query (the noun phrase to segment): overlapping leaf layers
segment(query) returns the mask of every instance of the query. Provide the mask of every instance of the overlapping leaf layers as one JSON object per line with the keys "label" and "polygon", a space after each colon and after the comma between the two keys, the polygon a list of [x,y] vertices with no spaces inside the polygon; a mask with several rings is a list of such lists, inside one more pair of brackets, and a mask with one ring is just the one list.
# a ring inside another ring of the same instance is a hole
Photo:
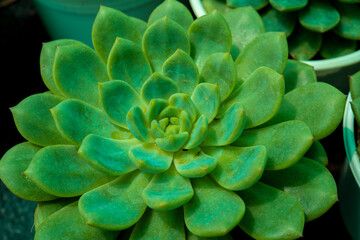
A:
{"label": "overlapping leaf layers", "polygon": [[[177,1],[167,0],[154,11],[147,24],[113,9],[102,6],[92,27],[95,50],[75,40],[59,40],[45,43],[41,53],[41,71],[43,80],[51,91],[30,96],[11,109],[19,132],[29,141],[12,147],[1,160],[0,175],[3,182],[17,195],[26,199],[39,202],[35,215],[36,239],[116,239],[120,231],[127,229],[131,239],[202,239],[219,236],[223,239],[231,238],[229,233],[237,224],[250,236],[260,239],[293,239],[301,236],[305,221],[312,220],[327,211],[337,199],[336,184],[325,166],[327,159],[319,140],[332,132],[341,121],[346,97],[331,85],[317,82],[313,69],[307,65],[287,59],[288,54],[285,33],[271,33],[259,34],[251,40],[244,37],[244,47],[235,62],[229,53],[233,37],[226,21],[220,13],[214,12],[194,21],[188,10]],[[250,21],[262,21],[254,9]]]}
{"label": "overlapping leaf layers", "polygon": [[226,12],[234,8],[248,6],[252,6],[258,10],[262,17],[267,31],[284,31],[289,39],[289,52],[292,57],[299,60],[309,60],[315,57],[319,53],[322,58],[332,58],[342,56],[354,52],[357,48],[357,41],[360,40],[360,0],[335,0],[331,1],[315,0],[257,0],[253,1],[247,0],[202,0],[205,9],[210,12],[216,8],[223,12]]}

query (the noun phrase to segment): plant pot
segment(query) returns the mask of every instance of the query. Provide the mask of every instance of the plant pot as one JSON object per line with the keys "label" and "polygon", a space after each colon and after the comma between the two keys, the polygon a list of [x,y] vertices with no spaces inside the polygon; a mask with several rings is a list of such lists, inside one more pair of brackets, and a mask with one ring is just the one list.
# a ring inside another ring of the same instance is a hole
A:
{"label": "plant pot", "polygon": [[354,126],[354,115],[350,103],[352,101],[350,92],[349,94],[346,105],[344,117],[343,122],[343,131],[344,141],[347,159],[343,168],[340,176],[339,187],[339,196],[341,213],[343,217],[344,222],[349,232],[354,239],[360,239],[360,230],[359,226],[360,222],[360,162],[359,157],[356,151],[356,146]]}
{"label": "plant pot", "polygon": [[[353,74],[357,72],[360,68],[360,49],[348,55],[330,59],[302,61],[314,67],[318,80],[329,83],[337,88],[345,94],[347,94],[349,90],[349,83],[348,76]],[[196,16],[199,17],[207,13],[206,12],[201,1],[202,0],[190,0],[190,4]]]}
{"label": "plant pot", "polygon": [[33,0],[38,13],[44,24],[49,34],[52,39],[75,39],[83,42],[90,46],[92,46],[91,36],[92,26],[100,6],[101,5],[117,9],[130,16],[136,17],[146,21],[154,8],[162,2],[162,0]]}

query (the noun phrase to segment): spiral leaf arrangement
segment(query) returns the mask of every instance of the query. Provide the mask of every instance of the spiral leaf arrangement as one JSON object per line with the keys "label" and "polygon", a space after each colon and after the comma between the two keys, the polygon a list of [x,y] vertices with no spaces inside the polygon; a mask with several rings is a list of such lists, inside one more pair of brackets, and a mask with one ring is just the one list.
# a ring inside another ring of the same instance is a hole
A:
{"label": "spiral leaf arrangement", "polygon": [[[319,140],[329,135],[341,122],[346,97],[335,88],[325,83],[316,82],[314,70],[306,64],[287,59],[288,51],[285,33],[258,33],[246,27],[247,23],[242,20],[233,26],[217,11],[194,20],[185,6],[175,0],[167,0],[153,11],[147,23],[105,6],[101,7],[94,23],[92,36],[95,50],[75,40],[57,40],[43,44],[40,60],[42,79],[50,91],[30,96],[11,109],[17,128],[27,141],[11,148],[0,161],[0,178],[13,193],[27,200],[39,202],[35,215],[36,240],[60,239],[115,239],[126,236],[131,239],[206,239],[212,237],[230,239],[230,231],[237,226],[256,239],[295,239],[302,235],[304,222],[317,218],[329,209],[337,199],[336,183],[326,168],[327,156]],[[251,8],[244,8],[249,14],[248,22],[261,22],[260,16]],[[235,61],[230,53],[232,46],[242,50]],[[249,37],[236,39],[241,34]]]}
{"label": "spiral leaf arrangement", "polygon": [[313,0],[257,0],[253,1],[245,0],[202,0],[205,9],[209,12],[218,9],[223,12],[227,12],[235,8],[247,6],[251,6],[258,10],[261,15],[267,31],[278,31],[285,32],[289,40],[289,50],[290,54],[294,59],[303,60],[309,60],[315,57],[319,53],[322,58],[333,58],[345,55],[354,52],[357,48],[357,41],[360,40],[360,0],[335,0],[331,1]]}

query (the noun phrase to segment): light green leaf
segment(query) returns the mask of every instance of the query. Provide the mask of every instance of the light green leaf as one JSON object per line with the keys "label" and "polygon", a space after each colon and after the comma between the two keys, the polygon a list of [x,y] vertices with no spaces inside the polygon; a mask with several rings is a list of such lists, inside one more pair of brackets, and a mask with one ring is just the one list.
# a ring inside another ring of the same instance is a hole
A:
{"label": "light green leaf", "polygon": [[161,112],[169,105],[167,101],[163,99],[152,99],[148,105],[146,110],[145,113],[145,118],[148,123],[151,123],[154,119],[158,119],[160,115]]}
{"label": "light green leaf", "polygon": [[203,115],[201,115],[197,121],[198,122],[195,122],[189,136],[188,141],[184,147],[184,149],[192,149],[198,146],[207,138],[208,134],[208,123],[207,118]]}
{"label": "light green leaf", "polygon": [[210,124],[217,114],[219,110],[221,102],[220,95],[220,89],[218,84],[204,83],[200,83],[195,89],[191,97],[191,99],[200,115],[204,115],[206,117],[208,124],[209,122]]}
{"label": "light green leaf", "polygon": [[126,118],[126,122],[129,129],[133,136],[134,136],[139,140],[143,142],[152,142],[153,140],[149,130],[149,123],[146,122],[145,115],[141,108],[137,106],[134,106],[127,114]]}
{"label": "light green leaf", "polygon": [[169,103],[170,105],[180,109],[181,110],[186,111],[189,116],[191,120],[192,123],[194,123],[197,118],[197,111],[195,105],[189,95],[181,93],[175,93],[177,94],[173,94],[169,99]]}
{"label": "light green leaf", "polygon": [[155,139],[156,144],[161,148],[166,151],[171,152],[176,152],[181,149],[181,148],[185,143],[187,140],[189,136],[188,132],[180,132],[178,133],[169,135],[165,137]]}
{"label": "light green leaf", "polygon": [[176,84],[173,80],[167,77],[156,72],[154,72],[144,84],[142,87],[141,91],[141,95],[146,102],[150,102],[153,98],[154,99],[158,98],[167,100],[171,95],[176,93],[180,91]]}
{"label": "light green leaf", "polygon": [[289,92],[303,85],[317,81],[317,77],[313,66],[311,66],[302,62],[289,59],[283,74],[284,75],[285,83],[285,93]]}
{"label": "light green leaf", "polygon": [[147,23],[141,19],[140,19],[136,17],[131,17],[130,15],[131,20],[134,22],[138,29],[140,33],[141,37],[141,40],[143,36],[145,31],[146,31],[147,27]]}

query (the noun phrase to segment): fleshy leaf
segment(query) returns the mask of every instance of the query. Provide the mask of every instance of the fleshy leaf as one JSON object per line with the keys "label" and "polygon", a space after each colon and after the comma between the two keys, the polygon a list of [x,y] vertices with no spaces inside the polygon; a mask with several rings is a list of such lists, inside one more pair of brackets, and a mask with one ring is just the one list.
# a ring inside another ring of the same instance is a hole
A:
{"label": "fleshy leaf", "polygon": [[194,123],[197,117],[197,113],[196,108],[189,95],[181,93],[175,93],[177,94],[173,94],[169,99],[169,103],[170,105],[178,108],[187,112],[190,118],[192,123]]}
{"label": "fleshy leaf", "polygon": [[191,95],[194,89],[199,81],[199,73],[197,67],[190,56],[187,53],[180,49],[179,49],[165,61],[162,70],[164,75],[172,79],[176,84],[179,88],[181,92]]}
{"label": "fleshy leaf", "polygon": [[259,10],[266,6],[269,2],[269,0],[226,0],[226,4],[233,7],[244,7],[251,6],[257,10]]}
{"label": "fleshy leaf", "polygon": [[209,174],[220,186],[233,191],[243,190],[250,187],[259,180],[263,173],[267,159],[267,152],[265,147],[261,145],[250,147],[237,147],[231,146],[202,148],[205,152],[217,160],[218,164],[216,168]]}
{"label": "fleshy leaf", "polygon": [[124,128],[128,128],[126,121],[126,117],[131,108],[135,106],[138,106],[145,109],[145,104],[139,94],[127,83],[123,81],[118,80],[114,80],[108,82],[99,84],[99,88],[101,105],[111,121],[116,124]]}
{"label": "fleshy leaf", "polygon": [[127,139],[131,134],[130,132],[124,129],[116,128],[109,120],[106,116],[105,113],[91,105],[81,101],[72,99],[69,99],[62,102],[50,110],[53,116],[57,127],[62,135],[71,141],[76,144],[80,144],[85,137],[90,134],[96,134],[105,137],[109,137],[121,139]]}
{"label": "fleshy leaf", "polygon": [[165,132],[162,128],[158,121],[157,120],[153,120],[151,123],[151,128],[150,130],[153,137],[154,138],[165,138],[167,136]]}
{"label": "fleshy leaf", "polygon": [[239,225],[247,234],[256,239],[281,239],[285,240],[296,239],[302,236],[302,233],[305,219],[303,210],[299,202],[291,196],[274,188],[258,182],[249,189],[239,192],[238,193],[245,202],[246,210],[245,215]]}
{"label": "fleshy leaf", "polygon": [[86,160],[93,166],[98,169],[110,175],[120,175],[135,170],[136,168],[133,164],[128,154],[129,149],[133,146],[140,143],[137,139],[119,140],[109,138],[105,138],[97,135],[89,134],[83,141],[78,151],[79,155]]}
{"label": "fleshy leaf", "polygon": [[290,54],[294,59],[301,60],[309,60],[315,56],[316,54],[320,49],[322,42],[322,34],[311,31],[308,30],[302,27],[298,26],[295,30],[293,34],[289,37],[288,41],[289,45],[289,50]]}
{"label": "fleshy leaf", "polygon": [[322,33],[327,31],[333,28],[339,23],[340,19],[340,15],[338,11],[332,6],[330,2],[326,1],[318,0],[311,0],[307,6],[299,12],[299,21],[301,25],[309,30]]}
{"label": "fleshy leaf", "polygon": [[140,144],[133,147],[129,149],[129,155],[136,167],[141,170],[145,172],[154,173],[158,173],[165,172],[170,167],[173,157],[173,153],[168,152],[161,149],[161,148],[157,147],[155,143],[143,143],[145,144]]}
{"label": "fleshy leaf", "polygon": [[236,77],[236,70],[235,65],[231,56],[229,53],[216,53],[211,55],[206,59],[200,72],[200,81],[219,85],[219,91],[221,102],[223,102],[230,94],[235,87]]}
{"label": "fleshy leaf", "polygon": [[230,52],[231,46],[231,33],[229,27],[221,13],[216,11],[205,15],[196,19],[192,24],[189,29],[188,33],[191,44],[191,55],[199,69],[201,69],[203,64],[208,57],[214,53],[221,52],[225,53]]}
{"label": "fleshy leaf", "polygon": [[360,120],[360,98],[355,98],[357,99],[353,100],[350,102],[352,110],[354,114],[356,123],[359,124]]}
{"label": "fleshy leaf", "polygon": [[149,176],[141,172],[137,171],[119,177],[113,181],[107,184],[92,190],[82,195],[79,201],[79,211],[86,221],[88,225],[113,231],[126,229],[136,223],[142,216],[146,209],[146,205],[142,199],[142,192],[149,182]]}
{"label": "fleshy leaf", "polygon": [[184,205],[184,213],[185,223],[188,229],[194,234],[204,237],[208,237],[223,236],[233,229],[240,221],[244,215],[245,211],[245,206],[243,200],[234,193],[219,186],[208,177],[191,180],[194,190],[194,196],[188,203]]}
{"label": "fleshy leaf", "polygon": [[44,93],[36,94],[28,97],[23,100],[16,106],[10,109],[13,115],[16,126],[18,130],[24,138],[33,143],[37,145],[44,146],[58,144],[64,144],[70,142],[62,136],[56,127],[54,120],[49,110],[64,100],[64,98],[54,95],[49,92]]}
{"label": "fleshy leaf", "polygon": [[132,17],[130,16],[131,19],[137,27],[140,33],[141,37],[141,40],[147,28],[147,23],[141,19],[140,19],[136,17]]}
{"label": "fleshy leaf", "polygon": [[282,12],[289,11],[294,11],[299,10],[303,8],[308,4],[308,0],[290,0],[292,1],[286,0],[270,0],[270,4],[277,10]]}
{"label": "fleshy leaf", "polygon": [[[285,33],[273,32],[267,32],[258,36],[249,43],[246,46],[242,51],[238,57],[235,62],[237,70],[237,78],[238,84],[243,83],[254,71],[260,67],[264,66],[272,69],[281,74],[285,68],[287,62],[288,56],[288,50],[286,37]],[[265,48],[268,51],[264,51]]]}
{"label": "fleshy leaf", "polygon": [[148,25],[149,26],[158,20],[166,16],[173,20],[183,27],[186,32],[194,20],[193,19],[192,15],[188,9],[182,4],[179,2],[175,0],[165,0],[165,1],[152,11],[151,15],[149,16]]}
{"label": "fleshy leaf", "polygon": [[144,190],[142,194],[143,199],[148,206],[153,209],[157,210],[166,211],[174,209],[179,207],[188,202],[192,198],[194,193],[189,179],[179,174],[173,164],[166,172],[162,173],[158,173],[154,175],[150,182]]}
{"label": "fleshy leaf", "polygon": [[190,43],[187,35],[184,29],[177,23],[170,18],[165,16],[154,23],[148,28],[144,34],[143,41],[143,49],[145,54],[149,60],[154,72],[161,72],[164,63],[178,48],[188,53],[190,52]]}
{"label": "fleshy leaf", "polygon": [[151,67],[149,62],[145,56],[140,46],[132,41],[120,38],[116,38],[116,40],[112,48],[109,56],[108,61],[107,67],[109,75],[111,79],[123,80],[129,84],[139,93],[143,84],[152,73]]}
{"label": "fleshy leaf", "polygon": [[207,118],[203,115],[201,115],[197,121],[197,122],[194,123],[193,128],[190,133],[190,135],[188,139],[188,141],[184,147],[184,149],[192,149],[198,146],[207,138],[208,134],[208,123]]}
{"label": "fleshy leaf", "polygon": [[350,88],[351,96],[354,100],[360,97],[360,71],[350,76],[350,85],[349,83]]}
{"label": "fleshy leaf", "polygon": [[181,148],[187,140],[189,136],[188,132],[180,132],[182,133],[172,134],[167,136],[163,138],[159,138],[155,139],[156,144],[161,148],[166,151],[171,152],[175,152],[181,149]]}
{"label": "fleshy leaf", "polygon": [[224,0],[202,0],[202,4],[204,8],[207,13],[210,13],[216,10],[223,14],[224,13],[229,10],[229,7],[225,4]]}
{"label": "fleshy leaf", "polygon": [[316,82],[317,80],[316,74],[314,70],[314,67],[301,62],[289,59],[283,74],[284,74],[285,84],[285,93],[289,92],[303,85],[305,85],[312,82]]}
{"label": "fleshy leaf", "polygon": [[[257,36],[265,32],[265,27],[263,22],[260,16],[250,5],[252,5],[253,1],[245,5],[250,7],[244,7],[232,9],[224,13],[224,16],[228,24],[232,34],[232,41],[231,54],[234,60],[237,58],[239,54],[249,42],[250,42]],[[249,2],[248,0],[245,2]]]}
{"label": "fleshy leaf", "polygon": [[138,222],[135,226],[133,231],[129,239],[131,240],[150,239],[162,239],[181,240],[185,240],[185,234],[182,209],[181,208],[170,211],[158,211],[150,209],[147,209],[143,216]]}
{"label": "fleshy leaf", "polygon": [[72,197],[80,195],[94,188],[112,180],[113,178],[97,170],[90,165],[78,155],[78,149],[76,146],[68,145],[52,145],[54,146],[49,146],[42,149],[36,154],[24,174],[43,189],[53,195],[61,197]]}
{"label": "fleshy leaf", "polygon": [[59,40],[55,40],[48,42],[44,43],[41,50],[40,59],[40,71],[43,81],[49,90],[55,94],[60,95],[58,96],[63,96],[63,93],[60,91],[55,83],[53,76],[53,65],[55,53],[58,46],[63,46],[77,44],[84,44],[76,40],[68,39],[61,39]]}
{"label": "fleshy leaf", "polygon": [[240,103],[235,103],[225,111],[222,115],[217,118],[209,125],[208,129],[208,135],[204,142],[200,146],[223,146],[228,145],[234,142],[241,134],[245,126],[246,122],[246,115],[244,109]]}
{"label": "fleshy leaf", "polygon": [[200,237],[195,235],[188,231],[187,230],[186,236],[187,234],[187,240],[233,240],[233,239],[230,234],[227,234],[223,236],[219,237],[213,237],[209,238],[205,237]]}
{"label": "fleshy leaf", "polygon": [[329,32],[324,36],[322,45],[320,51],[321,56],[326,59],[327,58],[334,58],[346,55],[356,51],[357,47],[357,42],[354,40],[346,39],[330,32]]}
{"label": "fleshy leaf", "polygon": [[214,170],[217,164],[217,160],[214,158],[206,154],[199,148],[195,148],[187,151],[180,151],[174,154],[174,163],[177,170],[182,176],[189,178],[199,178],[204,176]]}
{"label": "fleshy leaf", "polygon": [[[305,122],[309,127],[315,139],[319,140],[327,136],[334,131],[341,121],[343,115],[345,103],[345,95],[341,93],[338,89],[328,84],[321,82],[317,82],[315,83],[311,83],[300,87],[286,94],[278,112],[268,124],[272,124],[289,120],[299,120]],[[313,106],[310,109],[309,106]]]}
{"label": "fleshy leaf", "polygon": [[150,77],[144,84],[142,87],[141,91],[141,95],[145,101],[149,102],[153,99],[154,99],[158,98],[167,100],[171,95],[176,93],[180,91],[176,84],[173,80],[156,72],[150,76]]}
{"label": "fleshy leaf", "polygon": [[286,168],[294,164],[301,159],[301,158],[310,147],[313,141],[313,137],[309,128],[305,123],[296,120],[294,121],[289,121],[263,128],[248,130],[244,131],[238,140],[233,144],[236,146],[246,146],[263,145],[266,147],[268,156],[266,166],[266,170],[278,170]]}
{"label": "fleshy leaf", "polygon": [[314,141],[310,148],[309,149],[304,156],[311,159],[316,161],[324,165],[325,167],[328,163],[328,158],[325,150],[320,141]]}
{"label": "fleshy leaf", "polygon": [[195,89],[191,97],[191,99],[200,115],[204,115],[207,119],[208,124],[209,122],[210,124],[217,114],[219,110],[221,102],[220,95],[220,89],[218,84],[204,83],[200,83]]}
{"label": "fleshy leaf", "polygon": [[244,107],[247,118],[245,128],[250,128],[262,124],[272,118],[280,108],[284,92],[284,77],[272,69],[265,67],[260,67],[253,72],[248,78],[245,83],[241,85],[238,89],[234,91],[224,104],[225,107],[221,110],[226,110],[235,103],[239,103]]}
{"label": "fleshy leaf", "polygon": [[269,32],[284,32],[286,33],[286,37],[290,36],[294,29],[297,22],[297,15],[292,13],[286,12],[281,12],[271,7],[268,7],[262,14],[262,19],[265,26],[266,31]]}
{"label": "fleshy leaf", "polygon": [[97,15],[94,22],[92,30],[92,36],[93,44],[95,49],[104,61],[106,63],[108,59],[108,56],[112,48],[117,37],[127,39],[136,43],[141,43],[141,34],[135,23],[134,23],[130,17],[118,10],[101,5]]}
{"label": "fleshy leaf", "polygon": [[310,221],[322,215],[338,200],[336,183],[330,172],[321,164],[307,158],[303,158],[297,163],[289,168],[275,172],[271,171],[266,171],[261,181],[281,190],[297,199],[302,206],[305,213],[305,220]]}
{"label": "fleshy leaf", "polygon": [[168,102],[166,100],[162,99],[152,99],[148,105],[148,106],[145,112],[145,118],[148,123],[151,123],[154,119],[158,119],[161,112],[168,106]]}
{"label": "fleshy leaf", "polygon": [[93,105],[98,105],[98,88],[97,83],[108,81],[109,79],[106,66],[98,54],[91,48],[84,44],[77,44],[73,45],[58,46],[54,57],[53,70],[53,74],[54,80],[58,88],[66,97],[79,99],[84,101]]}
{"label": "fleshy leaf", "polygon": [[127,113],[126,120],[127,125],[133,136],[134,136],[139,140],[143,142],[152,142],[153,140],[149,130],[149,123],[145,120],[145,115],[141,108],[137,106],[135,106]]}
{"label": "fleshy leaf", "polygon": [[352,40],[360,40],[360,18],[359,14],[360,10],[360,6],[356,4],[335,4],[336,7],[340,13],[341,18],[339,24],[333,29],[335,33],[336,33],[342,37]]}
{"label": "fleshy leaf", "polygon": [[191,120],[189,114],[185,111],[181,111],[179,118],[179,128],[180,126],[179,132],[189,132],[191,130],[192,126]]}
{"label": "fleshy leaf", "polygon": [[7,151],[1,159],[0,162],[0,178],[3,183],[16,195],[24,199],[31,201],[47,201],[55,199],[56,197],[46,192],[39,187],[34,183],[27,178],[23,173],[28,167],[32,159],[35,155],[41,148],[28,142],[24,142],[16,145]]}
{"label": "fleshy leaf", "polygon": [[[114,240],[117,238],[118,232],[113,231],[109,231],[103,230],[99,228],[95,228],[87,225],[86,222],[79,212],[78,205],[77,201],[62,208],[58,211],[49,216],[38,228],[36,232],[34,240],[41,240],[45,239],[60,240],[68,239],[87,240]],[[65,229],[64,226],[72,226]]]}

